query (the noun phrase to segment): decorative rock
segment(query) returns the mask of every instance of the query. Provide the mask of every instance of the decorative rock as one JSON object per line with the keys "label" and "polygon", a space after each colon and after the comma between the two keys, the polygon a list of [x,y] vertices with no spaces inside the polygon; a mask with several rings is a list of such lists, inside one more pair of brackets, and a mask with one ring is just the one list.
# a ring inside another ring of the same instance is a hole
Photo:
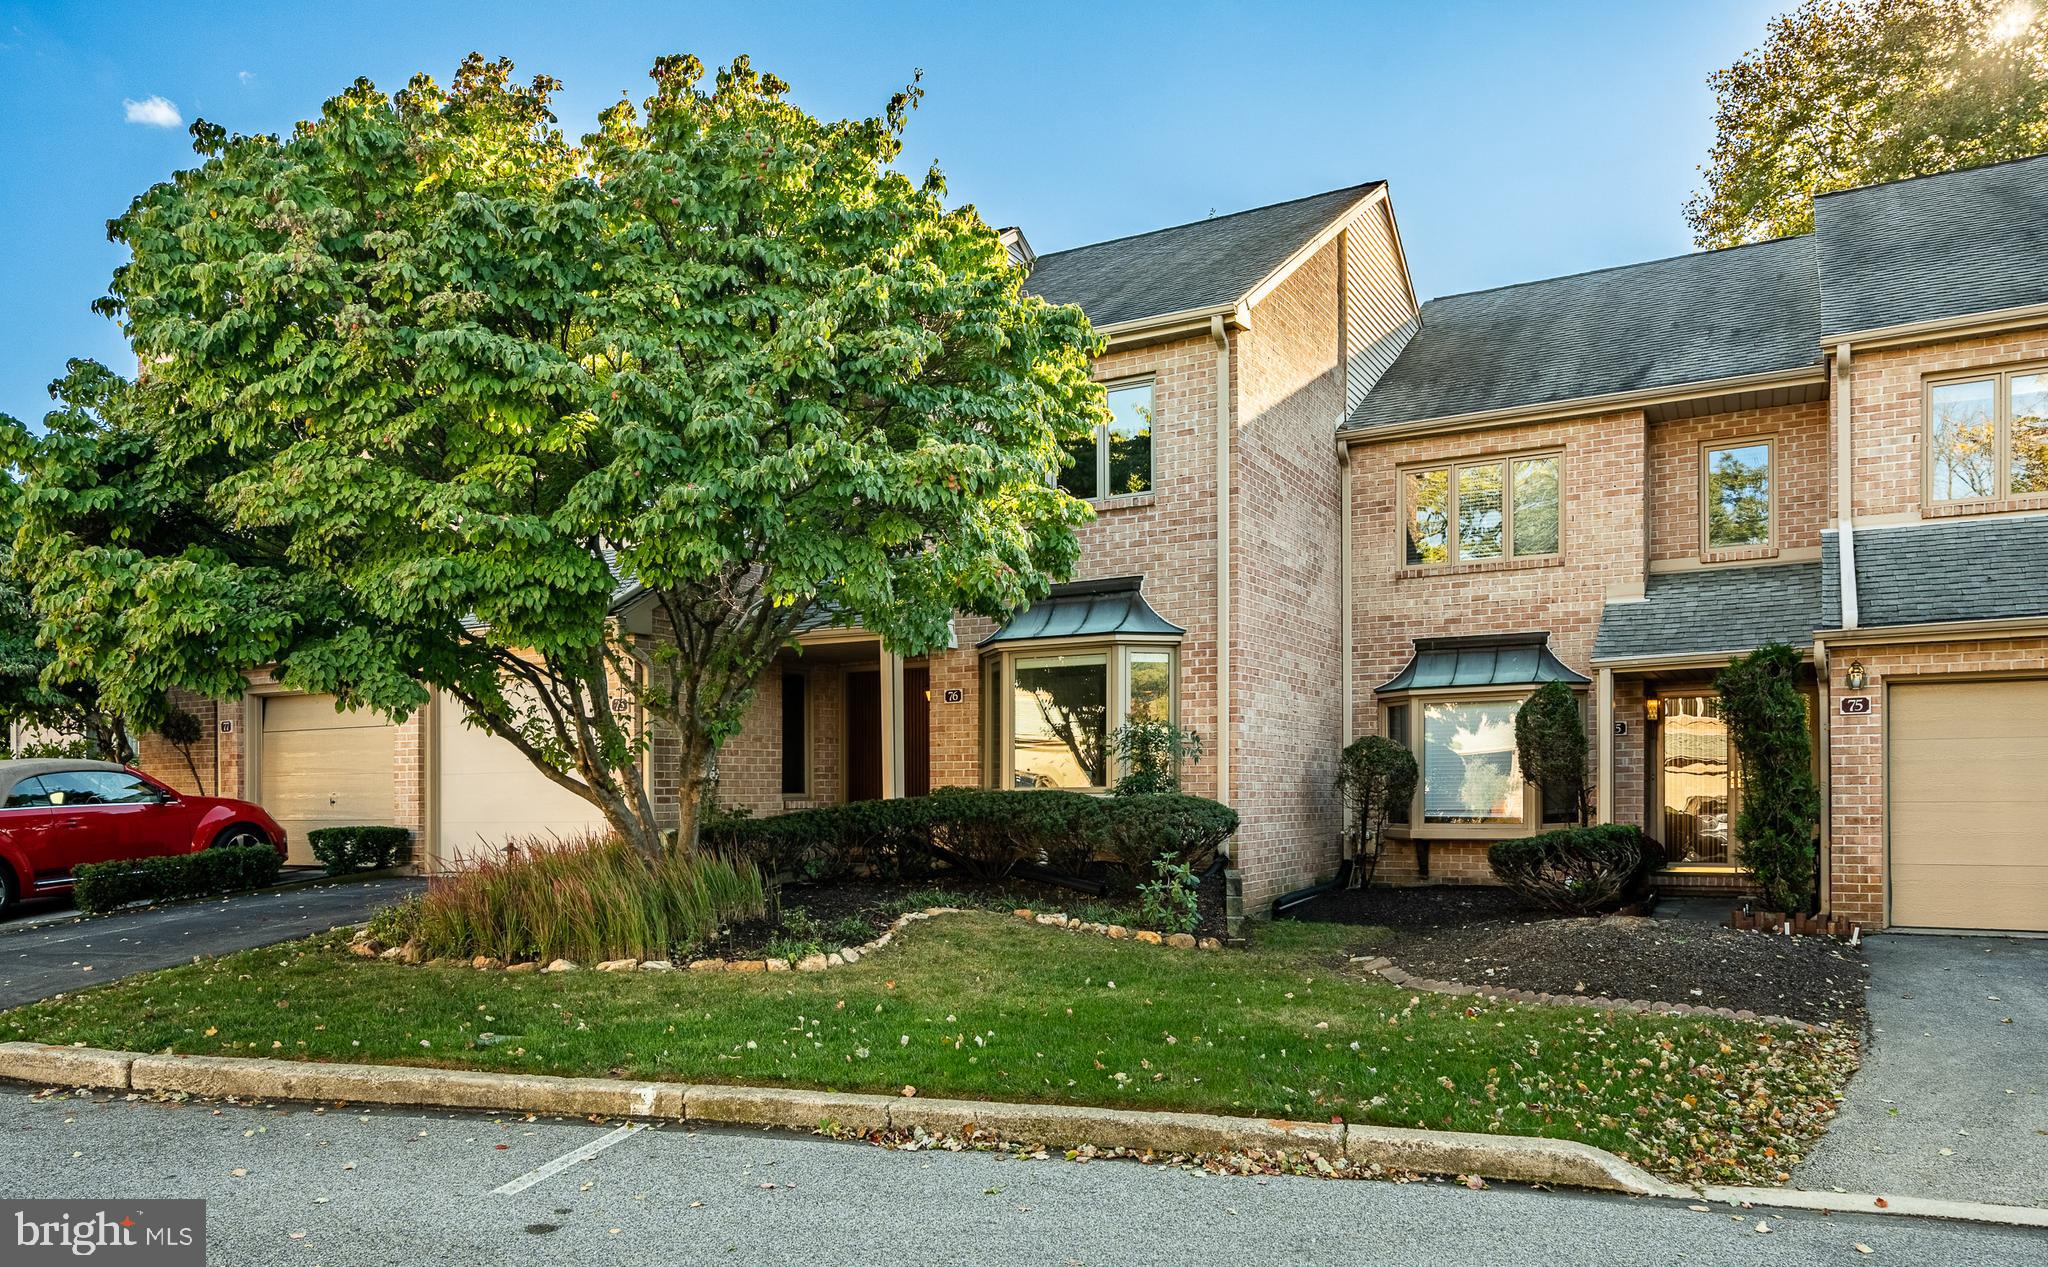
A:
{"label": "decorative rock", "polygon": [[595,966],[595,970],[601,972],[628,972],[636,970],[640,962],[634,959],[627,958],[599,962]]}
{"label": "decorative rock", "polygon": [[1197,943],[1196,939],[1192,934],[1184,933],[1173,933],[1166,938],[1166,944],[1177,949],[1194,949]]}
{"label": "decorative rock", "polygon": [[1132,934],[1136,940],[1149,944],[1158,945],[1163,943],[1164,939],[1159,932],[1147,930],[1142,930]]}
{"label": "decorative rock", "polygon": [[1033,919],[1035,913],[1031,910],[1027,908],[1018,908],[1013,911],[1013,915],[1017,918],[1027,920]]}
{"label": "decorative rock", "polygon": [[1065,926],[1066,918],[1063,914],[1055,913],[1036,914],[1035,922],[1041,925],[1050,926]]}
{"label": "decorative rock", "polygon": [[416,941],[409,941],[400,948],[399,960],[408,964],[417,964],[422,962],[423,955]]}
{"label": "decorative rock", "polygon": [[758,958],[753,960],[737,960],[728,962],[726,966],[728,971],[757,973],[766,971],[766,961]]}
{"label": "decorative rock", "polygon": [[845,963],[850,964],[858,962],[862,953],[857,947],[849,946],[842,949],[839,953]]}
{"label": "decorative rock", "polygon": [[383,950],[377,953],[377,958],[385,960],[398,960],[404,952],[402,947],[392,947]]}
{"label": "decorative rock", "polygon": [[639,971],[656,972],[667,972],[672,971],[676,968],[673,962],[665,959],[643,961],[639,966]]}
{"label": "decorative rock", "polygon": [[558,958],[548,963],[542,972],[553,973],[568,972],[577,970],[579,965],[572,961],[565,958]]}
{"label": "decorative rock", "polygon": [[509,973],[530,973],[538,971],[540,965],[535,961],[522,961],[507,965],[505,970]]}
{"label": "decorative rock", "polygon": [[787,972],[792,970],[792,965],[790,961],[785,959],[767,959],[766,964],[766,970],[771,973],[778,972]]}
{"label": "decorative rock", "polygon": [[829,966],[844,966],[846,961],[842,953],[836,951],[826,955],[826,961]]}
{"label": "decorative rock", "polygon": [[1109,925],[1106,931],[1109,938],[1120,940],[1130,938],[1130,933],[1127,928],[1117,925]]}
{"label": "decorative rock", "polygon": [[693,960],[687,966],[689,971],[719,971],[725,968],[725,961],[713,958]]}
{"label": "decorative rock", "polygon": [[1219,950],[1223,947],[1220,939],[1212,937],[1203,938],[1197,943],[1200,949],[1205,950]]}
{"label": "decorative rock", "polygon": [[479,970],[495,970],[502,969],[506,966],[503,960],[492,956],[478,955],[471,962],[472,967]]}
{"label": "decorative rock", "polygon": [[358,957],[373,958],[379,957],[385,949],[381,943],[372,939],[352,942],[349,947],[350,953]]}
{"label": "decorative rock", "polygon": [[797,971],[811,972],[823,970],[829,966],[827,957],[822,954],[815,953],[798,960],[795,966]]}

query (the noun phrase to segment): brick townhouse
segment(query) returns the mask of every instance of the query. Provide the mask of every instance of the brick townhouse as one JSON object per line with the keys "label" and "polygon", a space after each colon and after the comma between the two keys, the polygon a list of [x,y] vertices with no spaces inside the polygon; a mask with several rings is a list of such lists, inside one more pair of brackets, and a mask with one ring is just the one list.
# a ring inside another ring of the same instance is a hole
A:
{"label": "brick townhouse", "polygon": [[[1109,344],[1096,367],[1115,419],[1077,452],[1065,484],[1095,507],[1074,581],[1002,624],[961,616],[947,648],[905,660],[862,629],[818,621],[767,675],[719,765],[720,800],[766,812],[957,785],[1104,788],[1116,775],[1103,738],[1127,717],[1173,718],[1201,733],[1207,750],[1186,785],[1238,807],[1244,826],[1232,849],[1249,912],[1334,870],[1337,849],[1336,754],[1352,737],[1385,732],[1414,748],[1425,775],[1380,874],[1396,881],[1486,879],[1485,844],[1560,818],[1521,777],[1512,749],[1514,711],[1537,683],[1561,679],[1582,692],[1593,737],[1598,818],[1640,824],[1667,848],[1667,888],[1737,891],[1741,772],[1718,716],[1710,679],[1733,656],[1775,639],[1806,652],[1824,815],[1823,904],[1869,925],[2048,930],[2048,557],[2048,157],[1822,197],[1813,234],[1416,303],[1385,185],[1374,183],[1034,258],[1021,232],[1005,234],[1034,294],[1082,306]],[[221,786],[261,797],[291,828],[383,818],[415,828],[434,867],[516,834],[577,829],[593,815],[439,701],[400,728],[311,698],[263,694],[200,709],[215,733],[198,757]],[[145,745],[152,769],[187,782],[183,757]]]}

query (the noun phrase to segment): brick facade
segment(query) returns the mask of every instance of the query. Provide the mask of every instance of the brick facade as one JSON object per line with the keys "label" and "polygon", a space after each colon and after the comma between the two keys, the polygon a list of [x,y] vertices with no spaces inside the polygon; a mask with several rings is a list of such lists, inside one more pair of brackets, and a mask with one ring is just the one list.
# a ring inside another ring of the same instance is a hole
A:
{"label": "brick facade", "polygon": [[[1823,399],[1800,404],[1722,412],[1649,425],[1650,558],[1654,561],[1689,560],[1711,562],[1772,559],[1789,550],[1818,551],[1822,529],[1831,522],[1826,471],[1829,451],[1827,402]],[[1707,551],[1701,539],[1701,447],[1710,443],[1768,437],[1773,445],[1776,527],[1774,540],[1768,547]]]}

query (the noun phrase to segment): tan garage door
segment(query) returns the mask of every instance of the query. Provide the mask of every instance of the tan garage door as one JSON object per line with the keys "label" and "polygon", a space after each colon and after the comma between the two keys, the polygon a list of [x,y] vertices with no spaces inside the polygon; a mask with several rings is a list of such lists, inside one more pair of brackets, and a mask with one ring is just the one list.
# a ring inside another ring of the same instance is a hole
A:
{"label": "tan garage door", "polygon": [[1903,927],[2048,931],[2048,680],[1896,685],[1888,694],[1891,923]]}
{"label": "tan garage door", "polygon": [[510,841],[534,838],[565,838],[605,826],[603,817],[589,802],[547,779],[512,745],[488,732],[467,726],[461,703],[444,694],[438,700],[436,729],[438,746],[437,864],[445,867],[486,852],[495,853]]}
{"label": "tan garage door", "polygon": [[380,715],[363,709],[337,713],[333,695],[264,696],[259,773],[259,802],[287,830],[291,862],[314,862],[305,834],[329,826],[395,823],[394,728]]}

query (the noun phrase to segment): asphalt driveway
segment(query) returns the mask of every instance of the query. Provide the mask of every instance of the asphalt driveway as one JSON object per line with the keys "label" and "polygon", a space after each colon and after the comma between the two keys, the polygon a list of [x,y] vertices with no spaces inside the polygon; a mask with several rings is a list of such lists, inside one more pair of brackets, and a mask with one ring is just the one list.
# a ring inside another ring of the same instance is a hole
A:
{"label": "asphalt driveway", "polygon": [[1870,1035],[1863,1066],[1851,1083],[1843,1112],[1793,1182],[1800,1188],[1924,1196],[2048,1207],[2048,940],[1890,934],[1868,940]]}
{"label": "asphalt driveway", "polygon": [[411,877],[388,877],[361,881],[297,887],[85,919],[0,925],[0,1009],[17,1006],[56,994],[190,961],[196,956],[221,954],[295,939],[367,918],[371,913],[423,888],[424,880]]}

